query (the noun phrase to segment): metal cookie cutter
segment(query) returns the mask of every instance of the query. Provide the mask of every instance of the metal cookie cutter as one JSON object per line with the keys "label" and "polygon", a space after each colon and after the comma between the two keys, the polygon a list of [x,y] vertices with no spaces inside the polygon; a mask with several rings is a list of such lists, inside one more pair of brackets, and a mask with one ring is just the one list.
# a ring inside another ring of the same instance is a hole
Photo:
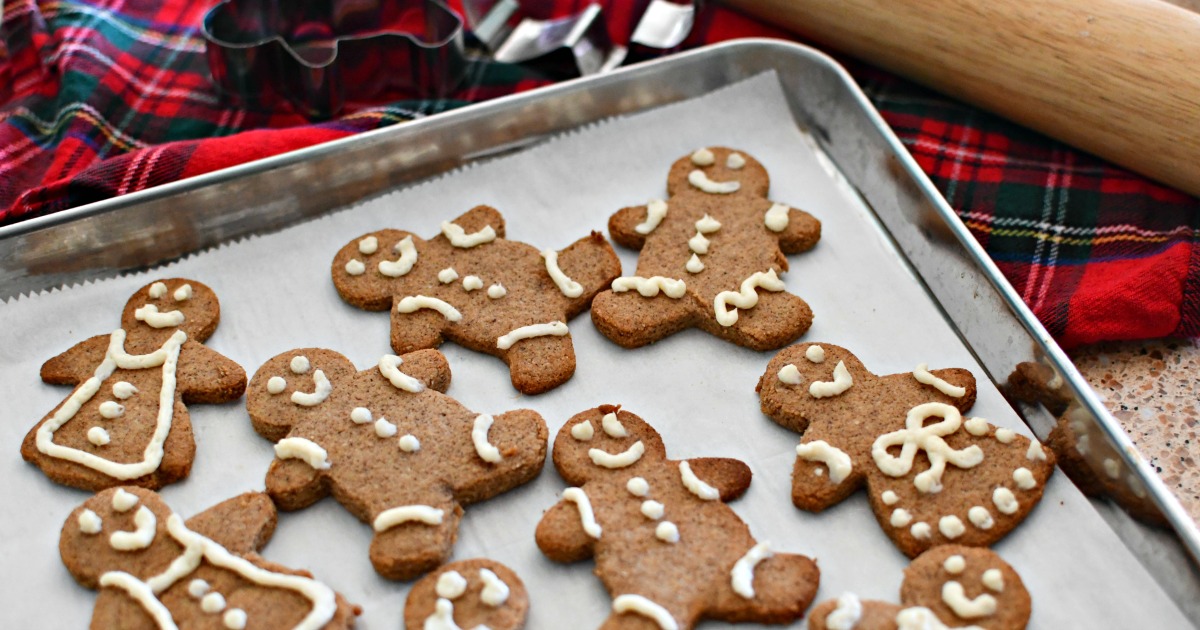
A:
{"label": "metal cookie cutter", "polygon": [[465,68],[462,19],[439,0],[223,0],[205,15],[202,31],[207,41],[207,58],[214,81],[225,94],[242,107],[272,108],[289,102],[309,118],[323,118],[338,114],[346,103],[445,96],[461,81]]}

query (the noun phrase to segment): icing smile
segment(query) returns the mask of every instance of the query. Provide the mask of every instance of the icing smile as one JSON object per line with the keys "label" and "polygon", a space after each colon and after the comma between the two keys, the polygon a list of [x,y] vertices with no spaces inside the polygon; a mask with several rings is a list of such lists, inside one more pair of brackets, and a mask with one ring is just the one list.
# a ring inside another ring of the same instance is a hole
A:
{"label": "icing smile", "polygon": [[639,440],[634,444],[623,452],[616,454],[612,454],[597,448],[589,449],[588,454],[594,464],[607,468],[622,468],[627,467],[635,463],[641,458],[644,453],[645,449],[643,442]]}

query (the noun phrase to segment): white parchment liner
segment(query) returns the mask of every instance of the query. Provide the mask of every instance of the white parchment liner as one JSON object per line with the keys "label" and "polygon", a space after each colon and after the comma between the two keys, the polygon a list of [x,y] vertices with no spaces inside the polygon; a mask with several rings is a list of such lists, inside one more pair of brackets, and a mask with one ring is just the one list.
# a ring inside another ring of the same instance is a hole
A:
{"label": "white parchment liner", "polygon": [[[213,286],[223,306],[221,325],[208,345],[243,365],[250,376],[266,359],[288,349],[313,346],[334,348],[365,369],[389,351],[389,315],[358,311],[339,301],[329,277],[330,260],[340,246],[365,232],[386,227],[407,229],[431,238],[440,222],[486,202],[505,214],[510,238],[559,249],[592,230],[604,231],[611,212],[665,195],[665,176],[672,161],[705,144],[737,147],[759,159],[771,173],[771,199],[808,210],[823,221],[823,238],[813,251],[792,257],[786,286],[811,304],[816,322],[803,339],[846,345],[878,375],[909,371],[919,362],[970,368],[980,382],[978,401],[970,415],[1029,434],[903,266],[860,203],[831,177],[792,120],[775,77],[766,74],[699,99],[596,125],[515,155],[442,178],[285,231],[219,248],[155,271],[15,300],[0,307],[0,396],[5,409],[0,431],[0,559],[0,610],[6,627],[85,627],[96,595],[76,585],[60,563],[57,544],[63,520],[88,495],[54,484],[18,456],[23,435],[71,390],[42,384],[38,377],[40,363],[90,336],[112,332],[127,296],[154,277],[192,277]],[[772,355],[745,350],[692,330],[635,352],[621,349],[598,334],[586,314],[570,322],[579,367],[572,381],[550,393],[528,398],[514,391],[501,361],[448,344],[443,347],[455,375],[449,393],[475,411],[494,413],[527,406],[543,414],[553,434],[572,414],[602,403],[616,403],[650,421],[662,434],[671,457],[726,456],[748,461],[756,477],[746,496],[732,504],[758,538],[781,550],[817,557],[822,573],[819,601],[851,590],[862,597],[896,601],[906,559],[881,532],[861,492],[819,516],[798,511],[790,503],[790,476],[799,437],[763,417],[753,387]],[[995,549],[1020,572],[1034,599],[1032,628],[1188,627],[1185,619],[1061,471],[1053,476],[1040,507]],[[599,626],[611,604],[589,562],[562,567],[543,558],[532,537],[542,511],[554,504],[564,485],[550,463],[536,482],[467,510],[453,558],[488,556],[514,567],[531,592],[533,629]],[[407,585],[378,579],[366,557],[372,531],[330,498],[301,512],[284,514],[264,556],[290,567],[307,568],[365,609],[360,628],[400,628]],[[252,431],[241,400],[224,406],[191,406],[198,455],[190,479],[162,491],[169,504],[186,517],[242,491],[261,489],[273,447]],[[626,275],[635,270],[636,253],[618,248]]]}

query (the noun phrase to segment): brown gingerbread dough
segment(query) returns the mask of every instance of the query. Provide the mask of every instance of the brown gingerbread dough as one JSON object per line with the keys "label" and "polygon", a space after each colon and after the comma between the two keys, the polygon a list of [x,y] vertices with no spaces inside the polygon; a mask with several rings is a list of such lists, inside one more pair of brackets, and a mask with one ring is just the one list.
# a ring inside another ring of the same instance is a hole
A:
{"label": "brown gingerbread dough", "polygon": [[510,568],[493,560],[476,558],[443,565],[414,584],[405,603],[404,619],[406,628],[417,629],[429,627],[474,629],[482,626],[492,630],[519,630],[525,626],[530,604],[528,594],[522,581]]}

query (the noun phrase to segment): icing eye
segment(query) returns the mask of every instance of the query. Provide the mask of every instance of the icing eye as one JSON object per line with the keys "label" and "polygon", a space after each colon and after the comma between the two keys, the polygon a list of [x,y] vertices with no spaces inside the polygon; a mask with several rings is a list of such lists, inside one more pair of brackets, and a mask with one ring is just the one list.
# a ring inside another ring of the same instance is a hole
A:
{"label": "icing eye", "polygon": [[572,427],[570,432],[573,438],[579,441],[588,441],[594,436],[594,429],[589,420],[583,420]]}
{"label": "icing eye", "polygon": [[102,519],[93,511],[89,509],[85,509],[78,517],[78,523],[81,533],[92,535],[99,533],[102,529]]}
{"label": "icing eye", "polygon": [[283,377],[277,376],[273,376],[268,380],[266,388],[268,392],[273,395],[281,393],[286,389],[287,382]]}
{"label": "icing eye", "polygon": [[148,293],[149,296],[154,299],[159,299],[165,296],[167,292],[167,286],[162,282],[155,282],[150,287]]}
{"label": "icing eye", "polygon": [[173,293],[174,300],[178,302],[183,302],[192,298],[194,294],[193,287],[189,284],[184,284]]}
{"label": "icing eye", "polygon": [[358,249],[361,254],[366,255],[374,254],[378,248],[378,239],[374,236],[369,236],[360,240],[358,244]]}
{"label": "icing eye", "polygon": [[353,422],[357,424],[365,424],[373,421],[373,417],[369,409],[362,407],[357,407],[351,411],[350,417]]}
{"label": "icing eye", "polygon": [[608,413],[603,416],[602,421],[602,427],[605,433],[614,438],[620,438],[627,437],[629,433],[618,419],[615,413]]}
{"label": "icing eye", "polygon": [[298,355],[293,357],[290,363],[290,368],[293,373],[298,374],[305,374],[311,369],[311,365],[309,359],[302,355]]}
{"label": "icing eye", "polygon": [[112,505],[113,509],[119,512],[126,512],[133,508],[138,502],[138,496],[128,492],[123,489],[118,489],[112,498]]}

